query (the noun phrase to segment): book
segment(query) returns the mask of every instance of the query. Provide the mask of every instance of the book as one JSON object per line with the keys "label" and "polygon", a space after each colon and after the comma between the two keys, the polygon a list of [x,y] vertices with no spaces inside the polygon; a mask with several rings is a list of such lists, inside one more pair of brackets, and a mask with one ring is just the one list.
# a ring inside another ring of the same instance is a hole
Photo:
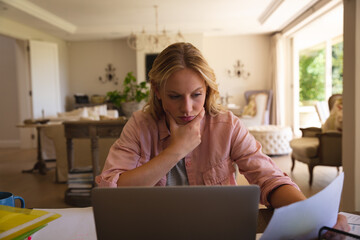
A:
{"label": "book", "polygon": [[93,179],[93,174],[91,173],[69,173],[68,175],[68,179],[75,179],[79,178],[86,179]]}
{"label": "book", "polygon": [[66,193],[68,197],[69,196],[89,196],[89,198],[91,194],[91,190],[90,188],[88,189],[81,189],[73,188],[69,188]]}
{"label": "book", "polygon": [[91,188],[93,187],[92,183],[70,183],[69,185],[68,183],[68,188],[72,189],[73,188]]}
{"label": "book", "polygon": [[74,168],[69,171],[69,173],[75,174],[76,173],[92,173],[93,171],[92,166],[86,166],[88,167]]}
{"label": "book", "polygon": [[0,205],[0,239],[6,240],[9,239],[23,239],[27,237],[46,226],[46,224],[60,217],[62,215],[55,213],[53,213],[41,210],[37,210],[22,208],[12,207]]}
{"label": "book", "polygon": [[92,168],[86,167],[84,168],[79,168],[70,170],[68,174],[68,180],[69,188],[79,188],[79,185],[80,184],[84,186],[80,186],[81,187],[89,187],[88,183],[89,184],[92,184],[94,180],[93,171],[92,173]]}

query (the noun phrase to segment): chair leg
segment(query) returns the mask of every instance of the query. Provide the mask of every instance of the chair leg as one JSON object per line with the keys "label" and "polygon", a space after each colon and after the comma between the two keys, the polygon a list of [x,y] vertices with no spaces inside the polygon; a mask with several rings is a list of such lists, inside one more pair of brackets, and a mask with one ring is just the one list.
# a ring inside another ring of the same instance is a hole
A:
{"label": "chair leg", "polygon": [[292,162],[291,171],[292,172],[295,166],[295,159],[292,155],[291,157]]}
{"label": "chair leg", "polygon": [[309,185],[311,186],[313,181],[313,172],[314,166],[309,164],[308,166],[310,177],[309,181]]}

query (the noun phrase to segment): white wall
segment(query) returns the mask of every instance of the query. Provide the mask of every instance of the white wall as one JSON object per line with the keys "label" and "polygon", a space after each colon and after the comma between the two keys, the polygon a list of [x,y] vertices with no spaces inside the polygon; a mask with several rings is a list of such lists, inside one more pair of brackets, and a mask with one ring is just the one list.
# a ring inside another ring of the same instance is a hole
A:
{"label": "white wall", "polygon": [[[160,53],[165,47],[159,47],[161,48],[153,49],[145,49],[140,51],[136,51],[136,61],[138,82],[142,82],[146,80],[146,75],[145,58],[146,54],[156,53]],[[192,44],[201,51],[203,50],[203,38],[204,40],[203,34],[187,34],[189,35],[184,35],[185,41],[186,42],[188,42]]]}
{"label": "white wall", "polygon": [[[74,99],[73,95],[76,93],[82,93],[86,94],[90,97],[95,94],[100,95],[106,95],[107,91],[120,90],[126,74],[131,71],[136,75],[136,53],[128,47],[125,39],[119,40],[87,41],[68,42],[69,56],[69,80],[69,91],[67,97],[70,105],[74,103]],[[105,74],[105,69],[110,62],[116,69],[116,75],[119,81],[119,85],[115,85],[111,82],[103,83],[99,81],[100,75],[103,79]]]}
{"label": "white wall", "polygon": [[[231,103],[239,104],[242,108],[245,105],[244,92],[248,90],[255,90],[270,89],[271,84],[270,79],[270,35],[242,35],[240,36],[208,37],[204,37],[203,53],[210,65],[214,70],[219,84],[219,88],[221,96],[225,96],[227,92],[231,97],[228,101]],[[248,79],[229,77],[227,73],[228,69],[233,70],[233,66],[239,59],[244,65],[244,70],[250,72],[251,75]]]}
{"label": "white wall", "polygon": [[18,103],[17,80],[16,68],[15,45],[16,43],[14,39],[0,35],[0,147],[17,147],[19,144],[19,131],[16,127],[16,125],[19,121]]}
{"label": "white wall", "polygon": [[[243,94],[245,90],[262,89],[270,89],[270,37],[266,35],[240,36],[216,37],[205,37],[201,34],[185,35],[185,40],[200,49],[214,70],[220,86],[220,93],[225,96],[226,92],[233,97],[229,101],[243,106],[245,102]],[[96,94],[105,95],[107,91],[121,88],[121,84],[125,76],[128,71],[133,71],[139,82],[145,81],[145,55],[155,51],[134,51],[127,46],[125,39],[121,40],[85,41],[68,43],[70,78],[68,99],[74,103],[73,93],[83,93],[89,95]],[[251,76],[247,80],[235,78],[229,78],[226,71],[232,68],[238,58],[245,64],[245,70],[250,72]],[[112,83],[101,83],[98,79],[99,76],[104,76],[104,69],[109,62],[115,66],[120,85],[115,85]],[[161,52],[161,48],[154,52]]]}

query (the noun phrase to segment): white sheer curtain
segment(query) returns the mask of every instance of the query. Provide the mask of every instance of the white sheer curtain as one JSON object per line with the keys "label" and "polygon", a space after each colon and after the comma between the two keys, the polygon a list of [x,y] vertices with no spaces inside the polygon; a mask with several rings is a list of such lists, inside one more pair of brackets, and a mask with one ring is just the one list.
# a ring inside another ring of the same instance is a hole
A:
{"label": "white sheer curtain", "polygon": [[285,121],[285,111],[284,100],[285,96],[284,89],[285,82],[284,75],[285,77],[284,58],[284,39],[281,33],[276,33],[271,36],[271,66],[272,71],[271,74],[271,87],[273,91],[273,96],[271,118],[271,123],[277,125],[284,125]]}

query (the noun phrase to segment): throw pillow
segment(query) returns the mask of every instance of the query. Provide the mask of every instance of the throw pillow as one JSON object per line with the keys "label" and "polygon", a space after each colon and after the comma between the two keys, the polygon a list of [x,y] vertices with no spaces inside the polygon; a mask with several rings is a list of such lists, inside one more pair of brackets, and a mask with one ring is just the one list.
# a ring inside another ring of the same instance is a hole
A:
{"label": "throw pillow", "polygon": [[249,101],[247,105],[245,106],[244,107],[242,114],[242,116],[255,116],[256,114],[256,104],[255,100],[256,94],[252,94],[249,98]]}
{"label": "throw pillow", "polygon": [[57,114],[57,116],[62,118],[71,117],[87,117],[88,115],[87,109],[85,108],[79,108],[71,111],[60,113]]}
{"label": "throw pillow", "polygon": [[343,107],[342,98],[338,98],[334,104],[333,108],[331,110],[330,115],[323,125],[322,128],[322,132],[335,131],[342,131],[342,126],[343,114],[343,110],[342,112]]}
{"label": "throw pillow", "polygon": [[91,110],[89,111],[96,112],[94,113],[98,115],[98,116],[102,115],[106,116],[107,114],[107,105],[105,104],[101,105],[99,105],[91,107],[87,107],[88,111]]}
{"label": "throw pillow", "polygon": [[88,116],[80,119],[85,120],[100,120],[100,116],[107,116],[107,105],[105,104],[101,105],[99,105],[91,107],[86,107],[88,114]]}
{"label": "throw pillow", "polygon": [[87,108],[88,114],[89,115],[85,118],[80,118],[83,120],[100,120],[100,116],[98,112],[96,111],[94,111],[89,108],[88,110]]}

